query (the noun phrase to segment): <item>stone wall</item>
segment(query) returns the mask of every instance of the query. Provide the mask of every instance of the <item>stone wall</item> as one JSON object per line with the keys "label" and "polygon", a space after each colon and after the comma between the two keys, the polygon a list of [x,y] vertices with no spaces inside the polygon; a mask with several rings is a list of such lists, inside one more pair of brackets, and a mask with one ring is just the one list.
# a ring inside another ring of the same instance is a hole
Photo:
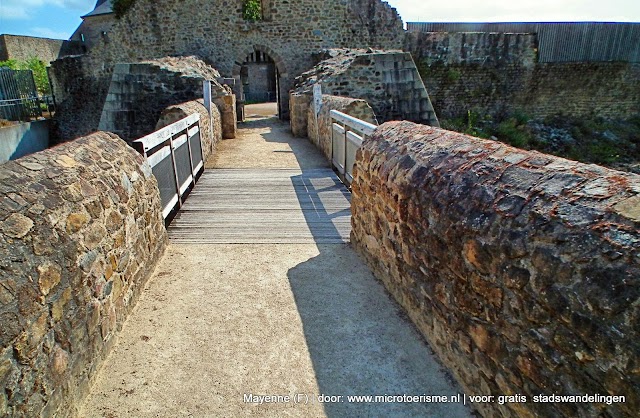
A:
{"label": "stone wall", "polygon": [[533,66],[537,61],[537,38],[535,34],[528,33],[446,32],[407,32],[405,40],[404,51],[410,51],[416,60],[422,65],[430,65],[434,63],[445,64],[473,64],[496,65],[516,64],[527,67]]}
{"label": "stone wall", "polygon": [[[509,147],[503,144],[405,122],[392,122],[379,127],[357,155],[355,179],[352,186],[353,244],[431,344],[436,353],[463,386],[468,395],[524,395],[527,403],[477,403],[473,406],[485,416],[534,417],[635,416],[640,407],[640,378],[638,374],[640,351],[640,176]],[[625,395],[625,403],[534,403],[533,395]]]}
{"label": "stone wall", "polygon": [[330,115],[330,110],[336,110],[354,117],[376,125],[378,124],[376,117],[370,105],[365,101],[361,99],[356,99],[326,95],[322,95],[322,106],[316,123],[315,112],[313,108],[309,108],[307,115],[308,137],[323,153],[329,161],[332,159],[332,121]]}
{"label": "stone wall", "polygon": [[231,91],[214,80],[220,77],[218,72],[195,57],[182,57],[178,58],[166,58],[133,64],[116,64],[98,129],[115,133],[127,141],[132,141],[153,132],[161,112],[169,105],[197,99],[203,97],[203,80],[212,80],[212,98],[215,103],[218,97],[231,95]]}
{"label": "stone wall", "polygon": [[81,52],[80,44],[63,40],[13,35],[0,35],[0,61],[12,59],[20,61],[26,61],[31,58],[36,57],[49,65],[49,63],[56,60],[61,57]]}
{"label": "stone wall", "polygon": [[81,24],[72,35],[70,39],[78,42],[83,48],[83,52],[85,53],[103,40],[108,42],[109,38],[109,33],[116,22],[115,15],[113,14],[100,14],[102,15],[85,16]]}
{"label": "stone wall", "polygon": [[550,115],[563,114],[579,117],[600,116],[614,118],[625,118],[640,113],[640,64],[620,63],[544,63],[531,68],[518,65],[499,67],[475,65],[435,65],[423,68],[422,74],[438,115],[445,119],[463,116],[470,110],[486,115],[499,116],[517,111],[524,113],[534,118],[543,118]]}
{"label": "stone wall", "polygon": [[238,119],[237,115],[236,98],[235,94],[216,97],[213,101],[220,111],[221,117],[222,137],[225,139],[232,139],[236,137],[237,133],[237,123]]}
{"label": "stone wall", "polygon": [[0,416],[66,416],[76,414],[75,409],[88,390],[91,379],[114,343],[114,335],[118,332],[161,256],[167,242],[156,180],[139,155],[113,134],[100,132],[92,135],[0,166],[0,324]]}
{"label": "stone wall", "polygon": [[276,69],[274,63],[254,62],[244,63],[247,70],[246,85],[244,79],[242,80],[243,84],[243,89],[246,101],[257,102],[276,102]]}
{"label": "stone wall", "polygon": [[156,131],[175,122],[196,113],[200,114],[200,126],[203,156],[205,162],[214,152],[217,145],[222,139],[222,125],[220,112],[215,105],[211,105],[212,114],[210,118],[207,110],[202,99],[196,101],[192,101],[170,106],[163,111],[156,125]]}
{"label": "stone wall", "polygon": [[311,105],[312,96],[308,93],[299,93],[291,92],[289,105],[290,109],[290,123],[292,134],[297,137],[304,138],[308,138],[308,115]]}
{"label": "stone wall", "polygon": [[538,63],[535,36],[527,34],[481,33],[408,33],[404,47],[414,56],[436,112],[440,118],[447,119],[466,116],[469,111],[498,118],[517,112],[523,113],[533,118],[544,118],[551,115],[562,114],[578,117],[588,117],[599,116],[623,119],[640,113],[640,64],[616,62],[584,63]]}
{"label": "stone wall", "polygon": [[[268,0],[269,19],[248,23],[242,17],[242,0],[221,1],[201,0],[137,0],[127,14],[114,25],[107,37],[92,49],[76,66],[82,70],[83,83],[78,83],[63,74],[64,68],[53,67],[57,78],[61,79],[58,89],[67,90],[75,96],[103,103],[106,97],[106,88],[115,64],[123,62],[132,63],[171,55],[178,56],[198,55],[221,72],[222,76],[239,78],[241,65],[249,54],[257,50],[265,52],[275,61],[280,77],[279,84],[284,119],[288,117],[288,95],[295,77],[317,64],[312,54],[324,48],[347,47],[401,48],[404,41],[403,21],[388,4],[379,0],[332,0],[328,1],[306,0]],[[84,133],[97,128],[99,119],[89,111],[93,117],[80,116],[83,125],[76,127]],[[70,114],[85,112],[84,108],[79,106],[69,109]],[[74,124],[72,120],[60,120],[61,125]],[[62,131],[70,129],[63,125]]]}
{"label": "stone wall", "polygon": [[399,51],[386,51],[333,49],[325,51],[319,56],[325,59],[296,80],[295,93],[310,93],[315,83],[321,84],[323,93],[338,96],[363,99],[370,103],[379,121],[404,120],[439,126],[438,120],[435,114],[427,91],[414,62],[410,54]]}
{"label": "stone wall", "polygon": [[54,61],[49,72],[52,88],[56,98],[57,109],[51,132],[51,138],[53,142],[61,142],[73,139],[83,135],[87,135],[97,130],[111,80],[111,74],[105,70],[98,75],[91,74],[92,68],[86,68],[87,62],[78,57],[65,57],[65,58]]}

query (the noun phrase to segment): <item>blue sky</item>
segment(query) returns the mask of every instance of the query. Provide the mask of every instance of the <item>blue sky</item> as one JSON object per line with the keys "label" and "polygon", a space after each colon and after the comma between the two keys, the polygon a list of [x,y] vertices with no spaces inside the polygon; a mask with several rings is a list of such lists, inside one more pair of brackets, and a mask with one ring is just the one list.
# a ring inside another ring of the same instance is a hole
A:
{"label": "blue sky", "polygon": [[[592,0],[450,0],[443,1],[431,0],[389,0],[390,4],[398,9],[404,21],[449,21],[453,22],[474,21],[611,21],[640,22],[640,0],[609,0],[605,2]],[[0,0],[0,33],[37,36],[65,39],[69,37],[81,22],[80,16],[92,10],[96,0]]]}

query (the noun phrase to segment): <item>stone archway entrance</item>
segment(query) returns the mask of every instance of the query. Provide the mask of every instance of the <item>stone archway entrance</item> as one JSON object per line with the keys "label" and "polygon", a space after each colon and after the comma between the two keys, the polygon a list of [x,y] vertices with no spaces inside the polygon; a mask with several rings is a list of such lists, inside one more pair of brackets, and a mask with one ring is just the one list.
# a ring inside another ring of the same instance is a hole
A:
{"label": "stone archway entrance", "polygon": [[235,92],[237,99],[237,105],[238,121],[244,121],[244,104],[257,103],[265,103],[272,102],[276,104],[278,118],[283,119],[287,113],[284,107],[286,100],[282,98],[288,93],[282,91],[280,80],[287,75],[283,60],[271,48],[261,45],[256,45],[243,51],[236,61],[233,70],[233,76],[236,80]]}
{"label": "stone archway entrance", "polygon": [[274,60],[267,54],[260,51],[256,51],[248,56],[245,60],[241,68],[240,76],[246,103],[260,103],[277,102],[277,91],[276,87],[277,71]]}

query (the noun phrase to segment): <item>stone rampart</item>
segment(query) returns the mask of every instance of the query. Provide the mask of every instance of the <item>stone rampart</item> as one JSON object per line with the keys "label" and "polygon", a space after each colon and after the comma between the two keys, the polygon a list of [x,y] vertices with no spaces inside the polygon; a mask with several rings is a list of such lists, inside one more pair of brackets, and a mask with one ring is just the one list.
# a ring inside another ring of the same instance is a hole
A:
{"label": "stone rampart", "polygon": [[624,119],[640,114],[640,64],[616,62],[586,63],[536,63],[532,65],[528,62],[505,61],[495,62],[490,54],[486,63],[471,62],[451,63],[433,62],[429,65],[430,56],[414,55],[435,110],[439,118],[446,119],[465,117],[469,111],[498,118],[518,112],[533,118],[540,118],[560,114],[581,118],[598,117]]}
{"label": "stone rampart", "polygon": [[373,110],[365,100],[326,95],[322,95],[322,106],[316,123],[315,111],[311,107],[307,113],[308,138],[323,152],[327,159],[331,160],[332,156],[332,122],[330,114],[330,110],[337,110],[341,112],[376,125],[378,124]]}
{"label": "stone rampart", "polygon": [[404,48],[413,55],[429,93],[438,117],[445,119],[465,117],[469,111],[476,112],[482,117],[488,115],[498,119],[517,112],[533,118],[544,118],[551,115],[562,114],[575,117],[601,117],[623,119],[640,114],[640,64],[619,62],[586,62],[538,63],[536,34],[453,32],[407,32]]}
{"label": "stone rampart", "polygon": [[[442,362],[450,369],[469,395],[495,395],[494,402],[473,404],[483,415],[517,417],[634,416],[640,408],[640,379],[638,375],[640,350],[640,176],[509,147],[503,144],[407,122],[394,122],[381,125],[358,153],[352,199],[353,225],[352,242],[430,343]],[[625,403],[535,403],[534,395],[624,395]],[[500,405],[497,395],[524,395],[528,402],[510,402]]]}
{"label": "stone rampart", "polygon": [[88,391],[91,379],[114,343],[114,337],[127,317],[163,252],[167,241],[156,180],[139,155],[113,134],[100,132],[0,166],[0,324],[0,416],[74,416],[78,404]]}
{"label": "stone rampart", "polygon": [[80,53],[82,48],[78,42],[27,36],[11,35],[0,35],[0,61],[12,59],[19,61],[26,61],[35,57],[41,60],[48,66],[53,61],[63,56]]}
{"label": "stone rampart", "polygon": [[405,40],[404,50],[412,53],[414,57],[424,65],[429,65],[434,63],[447,64],[469,64],[498,65],[515,64],[527,67],[533,66],[537,61],[537,35],[530,33],[500,33],[478,32],[407,32]]}
{"label": "stone rampart", "polygon": [[240,82],[241,66],[249,55],[257,51],[265,52],[274,60],[279,77],[282,116],[288,118],[288,92],[293,87],[294,77],[316,65],[313,54],[324,48],[348,47],[398,49],[402,48],[405,33],[402,21],[395,10],[388,3],[378,0],[332,0],[328,1],[306,0],[264,0],[264,19],[255,22],[243,20],[242,1],[182,0],[137,0],[127,14],[116,22],[107,35],[73,66],[81,70],[78,76],[82,81],[66,76],[64,65],[53,65],[53,77],[60,80],[54,87],[55,94],[70,94],[81,99],[76,102],[61,103],[61,110],[73,115],[88,111],[80,120],[60,119],[61,131],[73,130],[68,124],[85,133],[97,129],[100,117],[93,110],[82,107],[82,101],[89,99],[103,105],[107,95],[107,89],[115,64],[124,62],[131,63],[167,56],[182,56],[197,55],[216,68],[224,77],[234,77]]}
{"label": "stone rampart", "polygon": [[222,125],[220,112],[215,105],[211,105],[212,113],[210,120],[208,112],[204,105],[204,100],[200,100],[187,102],[167,107],[162,113],[156,125],[156,131],[175,122],[196,113],[200,114],[200,123],[202,147],[205,162],[213,153],[217,145],[222,138]]}
{"label": "stone rampart", "polygon": [[427,91],[411,55],[400,51],[379,51],[371,50],[331,49],[319,54],[323,60],[316,67],[296,79],[295,93],[311,93],[314,84],[320,84],[324,94],[362,99],[367,101],[373,109],[379,121],[404,120],[438,126],[438,121]]}
{"label": "stone rampart", "polygon": [[169,105],[197,99],[203,96],[203,80],[212,80],[212,97],[216,103],[218,98],[231,95],[231,90],[215,81],[220,76],[218,72],[195,57],[167,57],[162,59],[133,64],[116,64],[106,101],[100,119],[99,130],[114,132],[127,141],[131,141],[153,132],[161,112]]}

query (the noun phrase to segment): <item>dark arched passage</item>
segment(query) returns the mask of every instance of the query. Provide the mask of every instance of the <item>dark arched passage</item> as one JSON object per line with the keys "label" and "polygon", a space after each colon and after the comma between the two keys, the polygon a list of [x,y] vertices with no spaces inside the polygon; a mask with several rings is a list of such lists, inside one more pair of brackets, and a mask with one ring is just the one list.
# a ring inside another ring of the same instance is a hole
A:
{"label": "dark arched passage", "polygon": [[236,59],[233,69],[233,76],[236,80],[236,92],[238,107],[238,116],[239,120],[243,119],[245,103],[268,102],[273,101],[277,103],[278,115],[282,120],[287,112],[283,105],[288,102],[285,98],[287,93],[282,87],[281,79],[287,76],[286,67],[281,57],[269,47],[262,45],[255,45],[244,50]]}

